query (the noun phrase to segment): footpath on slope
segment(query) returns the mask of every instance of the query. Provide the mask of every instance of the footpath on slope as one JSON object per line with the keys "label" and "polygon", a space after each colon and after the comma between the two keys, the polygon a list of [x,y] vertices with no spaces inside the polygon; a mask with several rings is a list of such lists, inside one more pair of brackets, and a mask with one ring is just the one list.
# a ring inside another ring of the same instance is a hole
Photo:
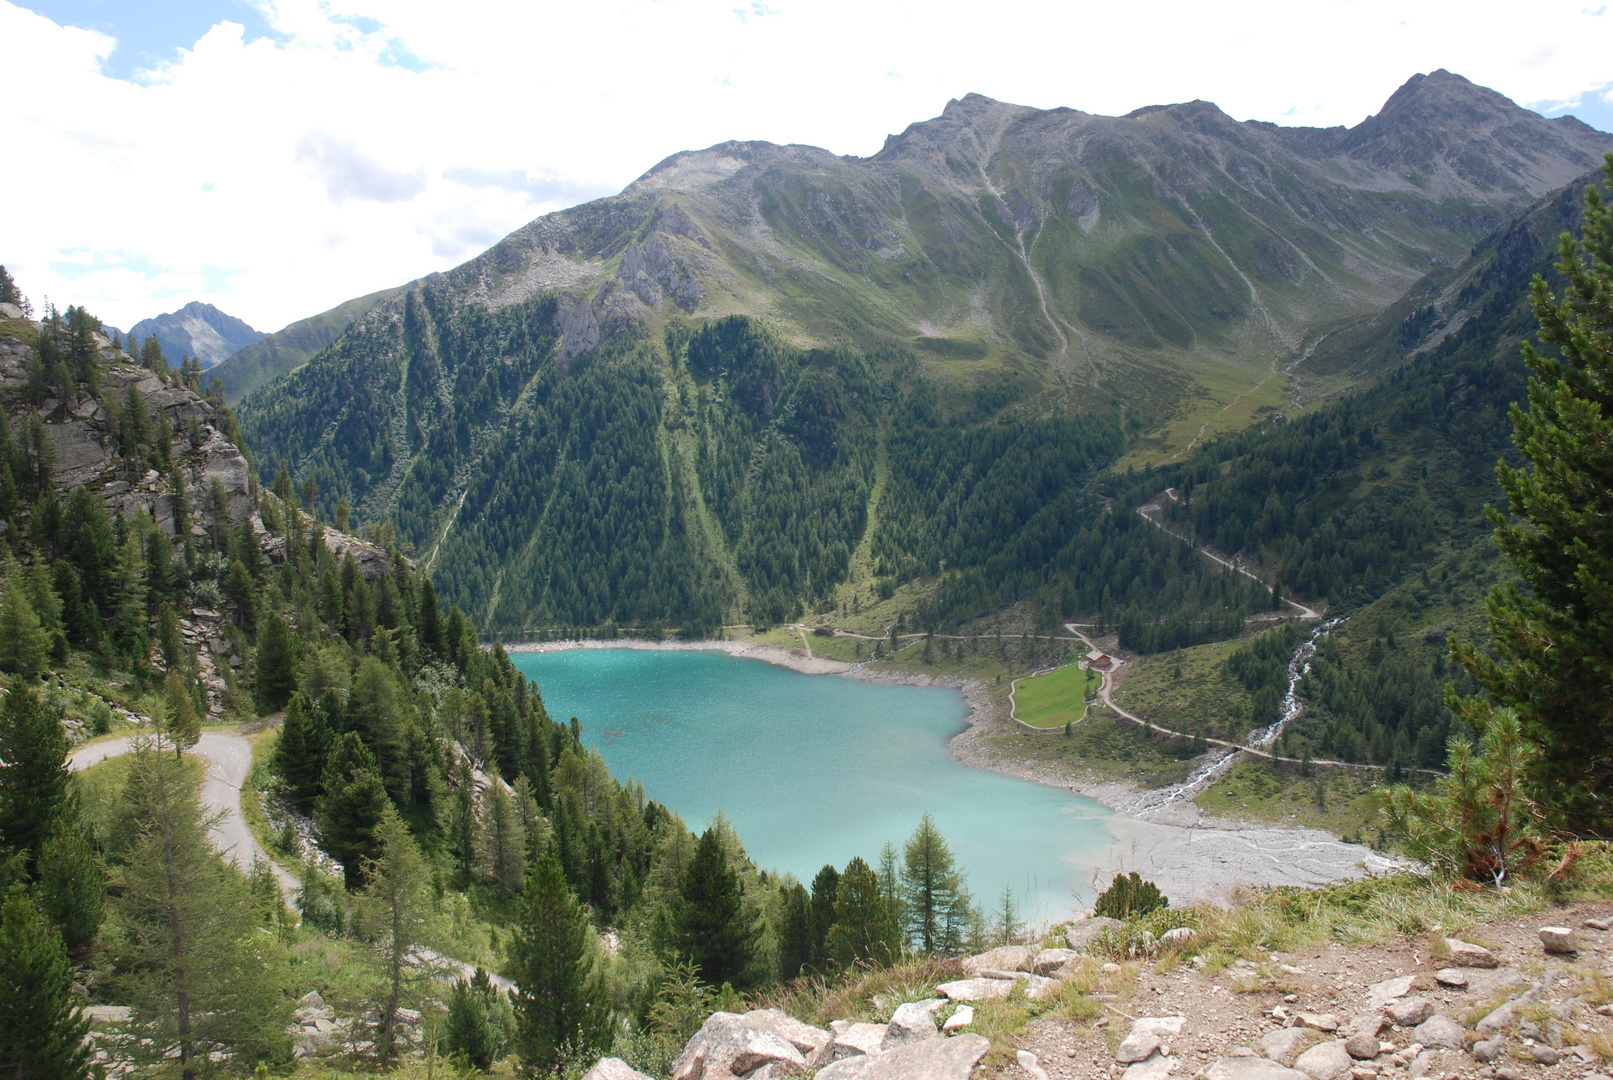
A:
{"label": "footpath on slope", "polygon": [[[204,729],[196,745],[186,752],[207,763],[200,795],[204,812],[211,821],[208,837],[217,852],[247,874],[257,861],[271,868],[287,902],[295,908],[301,893],[301,881],[272,857],[253,833],[241,810],[241,798],[252,767],[253,753],[251,742],[237,730]],[[91,743],[74,749],[68,756],[69,771],[78,772],[132,751],[139,740],[150,740],[152,736],[135,734]],[[475,974],[475,966],[422,946],[413,953],[420,966],[453,976],[469,978]],[[489,980],[507,992],[517,989],[515,982],[489,971]]]}

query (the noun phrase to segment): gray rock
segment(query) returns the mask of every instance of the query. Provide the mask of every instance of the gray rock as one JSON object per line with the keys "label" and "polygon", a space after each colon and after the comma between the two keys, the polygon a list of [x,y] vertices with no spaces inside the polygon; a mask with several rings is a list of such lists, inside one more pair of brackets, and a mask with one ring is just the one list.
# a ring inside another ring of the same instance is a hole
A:
{"label": "gray rock", "polygon": [[1469,981],[1467,974],[1461,968],[1444,968],[1436,972],[1435,979],[1441,985],[1453,988],[1463,988],[1467,986]]}
{"label": "gray rock", "polygon": [[1529,1049],[1530,1054],[1535,1062],[1545,1065],[1556,1065],[1560,1059],[1560,1054],[1557,1049],[1549,1045],[1537,1043]]}
{"label": "gray rock", "polygon": [[1044,949],[1037,953],[1032,962],[1031,971],[1037,975],[1050,976],[1061,969],[1078,955],[1074,950],[1063,948]]}
{"label": "gray rock", "polygon": [[1096,916],[1078,922],[1071,926],[1066,935],[1067,944],[1071,949],[1082,951],[1099,936],[1108,930],[1123,926],[1121,921],[1106,917]]}
{"label": "gray rock", "polygon": [[1164,1080],[1176,1069],[1176,1059],[1157,1053],[1146,1060],[1129,1065],[1122,1075],[1121,1080]]}
{"label": "gray rock", "polygon": [[1583,921],[1583,926],[1590,929],[1604,932],[1609,930],[1613,930],[1613,917],[1599,919],[1595,918],[1588,918]]}
{"label": "gray rock", "polygon": [[1326,1032],[1333,1032],[1338,1030],[1339,1024],[1335,1015],[1331,1014],[1302,1013],[1297,1014],[1295,1018],[1296,1026],[1309,1028]]}
{"label": "gray rock", "polygon": [[932,1013],[924,1004],[909,1002],[898,1006],[892,1016],[880,1045],[881,1052],[888,1051],[904,1043],[941,1037]]}
{"label": "gray rock", "polygon": [[1527,986],[1528,982],[1522,974],[1514,969],[1506,968],[1469,975],[1468,990],[1479,997],[1492,997]]}
{"label": "gray rock", "polygon": [[1180,1035],[1186,1025],[1186,1017],[1179,1015],[1162,1017],[1139,1017],[1132,1023],[1131,1033],[1148,1033],[1156,1035],[1163,1040]]}
{"label": "gray rock", "polygon": [[1464,1050],[1466,1043],[1466,1030],[1458,1023],[1449,1017],[1442,1015],[1434,1015],[1416,1027],[1413,1032],[1414,1039],[1425,1047],[1439,1047],[1456,1050]]}
{"label": "gray rock", "polygon": [[1485,1016],[1475,1025],[1475,1029],[1480,1035],[1489,1036],[1506,1030],[1518,1024],[1519,1018],[1519,1010],[1524,1006],[1533,1003],[1539,995],[1536,991],[1529,991],[1502,1004]]}
{"label": "gray rock", "polygon": [[1315,1080],[1334,1080],[1347,1074],[1353,1063],[1342,1041],[1334,1040],[1317,1044],[1298,1056],[1293,1067]]}
{"label": "gray rock", "polygon": [[1471,1051],[1473,1057],[1477,1060],[1484,1063],[1491,1063],[1501,1057],[1505,1049],[1505,1039],[1501,1036],[1494,1037],[1476,1042]]}
{"label": "gray rock", "polygon": [[1408,1076],[1414,1080],[1431,1073],[1435,1076],[1446,1076],[1469,1069],[1473,1063],[1471,1058],[1460,1052],[1440,1049],[1424,1050],[1413,1060],[1408,1068]]}
{"label": "gray rock", "polygon": [[113,1005],[93,1005],[82,1009],[82,1015],[90,1021],[93,1029],[100,1025],[128,1023],[132,1017],[132,1010],[131,1006]]}
{"label": "gray rock", "polygon": [[1255,1056],[1229,1056],[1214,1061],[1203,1073],[1205,1080],[1311,1080],[1307,1074],[1283,1066],[1272,1060]]}
{"label": "gray rock", "polygon": [[1370,1060],[1376,1057],[1379,1051],[1379,1042],[1375,1033],[1359,1032],[1345,1040],[1344,1049],[1351,1058],[1358,1060]]}
{"label": "gray rock", "polygon": [[1033,946],[1004,946],[962,960],[963,969],[969,976],[978,976],[988,971],[1017,972],[1028,972],[1032,970],[1032,965],[1040,950]]}
{"label": "gray rock", "polygon": [[1373,1010],[1382,1009],[1391,1001],[1404,997],[1411,992],[1414,976],[1402,976],[1373,984],[1368,987],[1368,1008]]}
{"label": "gray rock", "polygon": [[1379,1011],[1371,1011],[1358,1014],[1352,1017],[1344,1028],[1345,1038],[1363,1033],[1371,1036],[1375,1039],[1389,1022],[1385,1016]]}
{"label": "gray rock", "polygon": [[1267,1058],[1285,1065],[1291,1064],[1298,1053],[1311,1040],[1305,1029],[1293,1027],[1277,1029],[1268,1033],[1260,1039],[1260,1048]]}
{"label": "gray rock", "polygon": [[584,1075],[583,1080],[651,1080],[653,1079],[633,1069],[623,1060],[613,1057],[606,1057],[598,1060],[592,1068]]}
{"label": "gray rock", "polygon": [[1538,931],[1544,952],[1554,955],[1573,955],[1579,950],[1573,929],[1567,927],[1555,926],[1541,926]]}
{"label": "gray rock", "polygon": [[1487,949],[1477,945],[1452,938],[1446,938],[1445,943],[1450,953],[1451,966],[1490,969],[1499,967],[1499,960]]}
{"label": "gray rock", "polygon": [[949,1035],[971,1025],[974,1019],[974,1008],[969,1005],[960,1005],[942,1025],[942,1031]]}
{"label": "gray rock", "polygon": [[1158,1035],[1150,1032],[1140,1032],[1132,1031],[1116,1050],[1116,1061],[1122,1064],[1130,1064],[1146,1060],[1160,1049],[1161,1041]]}
{"label": "gray rock", "polygon": [[710,1017],[687,1043],[682,1054],[673,1065],[672,1080],[727,1080],[752,1072],[771,1061],[798,1069],[806,1067],[806,1059],[791,1043],[773,1032],[748,1024],[744,1015],[718,1011]]}
{"label": "gray rock", "polygon": [[1197,934],[1191,927],[1179,927],[1166,931],[1161,935],[1160,942],[1164,947],[1180,949],[1189,947]]}
{"label": "gray rock", "polygon": [[806,1024],[777,1009],[747,1011],[743,1018],[746,1025],[773,1033],[791,1044],[804,1056],[810,1060],[824,1049],[833,1039],[829,1032]]}
{"label": "gray rock", "polygon": [[1389,1018],[1398,1026],[1404,1028],[1414,1027],[1425,1021],[1432,1012],[1432,1006],[1426,999],[1419,997],[1398,1000],[1389,1004],[1385,1010]]}
{"label": "gray rock", "polygon": [[22,308],[15,304],[6,302],[0,304],[0,316],[11,319],[21,319],[25,317]]}
{"label": "gray rock", "polygon": [[968,1080],[972,1069],[991,1047],[988,1040],[976,1034],[964,1034],[950,1038],[926,1040],[905,1045],[883,1054],[846,1059],[832,1063],[817,1074],[816,1080]]}
{"label": "gray rock", "polygon": [[878,1053],[888,1030],[888,1024],[854,1023],[836,1035],[826,1057],[827,1061],[841,1060],[850,1057],[874,1054]]}
{"label": "gray rock", "polygon": [[1048,1074],[1041,1067],[1037,1057],[1034,1053],[1019,1049],[1016,1053],[1016,1060],[1019,1066],[1034,1080],[1049,1080]]}

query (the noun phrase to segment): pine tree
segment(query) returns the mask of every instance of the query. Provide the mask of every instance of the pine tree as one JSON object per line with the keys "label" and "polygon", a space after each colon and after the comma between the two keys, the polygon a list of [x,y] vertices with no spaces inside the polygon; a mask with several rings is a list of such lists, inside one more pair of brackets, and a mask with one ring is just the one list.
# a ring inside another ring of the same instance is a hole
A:
{"label": "pine tree", "polygon": [[784,981],[795,979],[807,969],[812,959],[812,946],[809,915],[810,901],[806,888],[797,882],[785,887],[780,897],[783,918],[779,934],[779,978]]}
{"label": "pine tree", "polygon": [[925,813],[916,829],[905,845],[902,882],[906,905],[906,929],[909,940],[924,955],[950,954],[962,947],[962,942],[956,935],[956,920],[948,917],[961,892],[961,880],[949,847],[929,814]]}
{"label": "pine tree", "polygon": [[472,980],[461,979],[452,989],[448,1003],[444,1041],[450,1057],[462,1056],[471,1066],[485,1072],[503,1055],[508,1043],[507,1023],[512,1020],[507,1002],[492,986],[485,970],[478,968]]}
{"label": "pine tree", "polygon": [[262,628],[258,636],[256,659],[256,680],[260,702],[267,711],[278,711],[285,707],[297,684],[296,660],[292,636],[286,622],[271,609],[264,617]]}
{"label": "pine tree", "polygon": [[840,876],[835,907],[835,923],[829,934],[830,953],[835,964],[845,970],[860,962],[888,963],[899,954],[899,930],[884,900],[877,875],[861,857],[854,857]]}
{"label": "pine tree", "polygon": [[346,732],[337,739],[328,760],[322,784],[324,792],[318,802],[317,813],[325,850],[343,866],[346,886],[356,892],[365,882],[364,858],[374,851],[375,831],[390,806],[385,787],[376,771],[374,758],[356,732]]}
{"label": "pine tree", "polygon": [[210,1071],[209,1056],[218,1052],[242,1061],[267,1059],[285,1052],[285,1027],[290,1013],[284,957],[274,936],[258,933],[257,910],[243,876],[213,852],[200,802],[198,771],[147,746],[134,751],[122,809],[133,835],[112,878],[113,909],[118,925],[114,961],[124,974],[121,989],[133,1007],[142,1055],[172,1065],[185,1080]]}
{"label": "pine tree", "polygon": [[12,887],[0,908],[0,1076],[49,1080],[79,1080],[89,1076],[91,1047],[85,1039],[89,1026],[74,1000],[72,972],[63,943],[36,911],[20,885]]}
{"label": "pine tree", "polygon": [[519,1049],[526,1068],[535,1073],[558,1073],[566,1053],[578,1056],[609,1044],[611,1023],[610,1007],[604,984],[599,949],[585,913],[566,881],[552,847],[537,858],[527,880],[511,942],[511,976],[520,988],[515,1001]]}
{"label": "pine tree", "polygon": [[756,958],[758,930],[745,911],[741,882],[730,864],[718,829],[714,824],[702,834],[680,885],[679,934],[681,955],[690,959],[706,982],[715,986],[730,983],[739,989],[748,986]]}
{"label": "pine tree", "polygon": [[66,801],[69,777],[66,762],[68,743],[60,723],[43,705],[25,680],[15,679],[0,704],[0,840],[13,852],[24,853],[26,870],[33,871],[43,844],[54,829]]}
{"label": "pine tree", "polygon": [[[1613,244],[1613,206],[1592,186],[1586,190],[1583,244],[1563,235],[1557,268],[1567,280],[1566,295],[1559,301],[1538,274],[1531,285],[1530,305],[1540,325],[1540,343],[1556,348],[1554,356],[1526,344],[1523,357],[1530,371],[1527,412],[1514,403],[1511,412],[1515,443],[1528,463],[1525,468],[1496,467],[1513,519],[1490,507],[1496,542],[1525,585],[1505,584],[1490,595],[1486,610],[1494,656],[1471,643],[1452,642],[1453,655],[1498,704],[1515,708],[1526,736],[1541,746],[1534,772],[1542,800],[1560,830],[1579,836],[1613,836],[1613,513]],[[1451,692],[1450,705],[1482,733],[1490,722],[1489,703],[1481,698],[1461,699]],[[1613,183],[1612,153],[1604,166],[1607,182]]]}
{"label": "pine tree", "polygon": [[361,909],[368,934],[381,967],[388,995],[380,1004],[381,1027],[376,1041],[383,1060],[394,1059],[397,1012],[402,1003],[402,992],[408,958],[422,938],[428,904],[426,888],[429,878],[426,862],[408,829],[394,808],[388,806],[373,832],[376,857],[366,863],[367,884]]}
{"label": "pine tree", "polygon": [[293,694],[286,704],[283,723],[271,759],[271,767],[286,783],[291,800],[301,808],[311,807],[321,793],[324,773],[333,737],[323,711],[318,706],[306,705],[302,694]]}
{"label": "pine tree", "polygon": [[223,595],[235,604],[237,624],[250,632],[255,625],[257,617],[256,589],[249,572],[241,560],[235,559],[231,564],[222,587]]}

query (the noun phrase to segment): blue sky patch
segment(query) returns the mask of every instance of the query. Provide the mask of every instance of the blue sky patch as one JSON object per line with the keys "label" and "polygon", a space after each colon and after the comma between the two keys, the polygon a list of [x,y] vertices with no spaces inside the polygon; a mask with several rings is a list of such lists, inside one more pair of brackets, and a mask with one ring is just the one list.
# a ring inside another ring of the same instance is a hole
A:
{"label": "blue sky patch", "polygon": [[272,28],[257,7],[245,0],[165,0],[161,4],[144,0],[19,0],[19,4],[62,25],[100,31],[117,39],[116,47],[103,63],[102,72],[111,77],[130,80],[141,70],[149,70],[176,59],[180,49],[189,49],[214,26],[226,20],[244,25],[246,42],[266,37],[279,42],[286,39]]}

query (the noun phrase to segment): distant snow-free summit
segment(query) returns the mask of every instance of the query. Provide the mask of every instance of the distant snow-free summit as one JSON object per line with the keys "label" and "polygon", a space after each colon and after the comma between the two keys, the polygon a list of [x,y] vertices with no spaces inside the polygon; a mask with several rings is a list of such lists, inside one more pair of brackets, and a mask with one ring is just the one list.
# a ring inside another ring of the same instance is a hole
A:
{"label": "distant snow-free summit", "polygon": [[130,328],[127,335],[130,339],[157,336],[169,361],[176,364],[183,355],[198,357],[204,369],[215,366],[236,352],[265,338],[267,334],[207,303],[194,301],[176,311],[141,321]]}

